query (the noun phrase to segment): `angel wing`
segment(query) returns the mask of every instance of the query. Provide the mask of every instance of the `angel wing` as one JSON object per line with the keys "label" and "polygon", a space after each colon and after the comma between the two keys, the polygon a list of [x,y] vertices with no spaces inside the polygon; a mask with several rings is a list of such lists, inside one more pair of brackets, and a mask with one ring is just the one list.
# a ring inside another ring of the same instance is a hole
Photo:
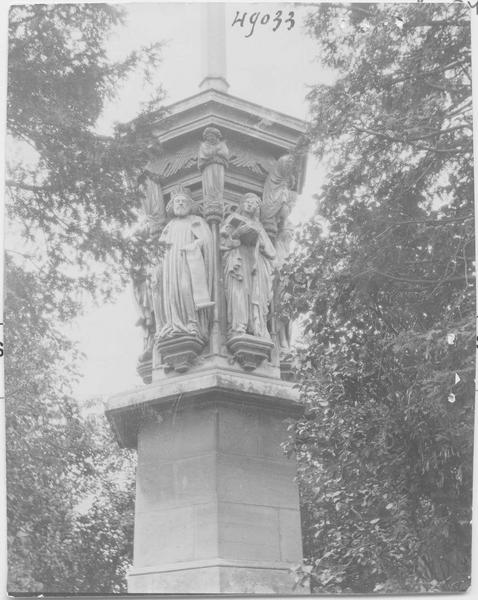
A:
{"label": "angel wing", "polygon": [[272,166],[270,161],[258,153],[251,147],[244,149],[232,143],[229,147],[230,151],[230,155],[229,162],[235,166],[248,169],[257,174],[262,175],[268,172]]}
{"label": "angel wing", "polygon": [[196,165],[197,159],[197,149],[196,145],[190,145],[175,153],[173,156],[164,156],[157,159],[154,164],[154,169],[159,173],[162,178],[166,178],[170,177],[182,169],[188,168]]}
{"label": "angel wing", "polygon": [[147,176],[143,184],[144,194],[142,200],[143,209],[148,221],[150,229],[153,232],[161,228],[166,223],[166,212],[164,198],[160,184]]}
{"label": "angel wing", "polygon": [[289,189],[283,180],[278,176],[277,169],[277,161],[276,163],[267,176],[264,186],[263,197],[260,210],[260,214],[261,220],[266,228],[267,230],[267,224],[274,222],[277,214],[280,210],[284,202],[288,202]]}

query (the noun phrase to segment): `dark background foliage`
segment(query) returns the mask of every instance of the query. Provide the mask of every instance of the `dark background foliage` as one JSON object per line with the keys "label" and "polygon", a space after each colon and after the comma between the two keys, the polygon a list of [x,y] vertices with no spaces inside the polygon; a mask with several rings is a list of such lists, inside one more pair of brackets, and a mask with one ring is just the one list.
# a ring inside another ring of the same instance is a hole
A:
{"label": "dark background foliage", "polygon": [[8,165],[6,207],[8,230],[5,259],[6,432],[7,462],[9,590],[13,592],[114,592],[125,591],[125,571],[132,552],[133,500],[133,456],[119,450],[103,417],[83,416],[71,394],[71,385],[77,375],[80,356],[64,333],[64,324],[80,313],[87,300],[106,301],[127,279],[131,263],[141,259],[142,249],[131,234],[131,225],[136,221],[139,199],[132,181],[149,152],[148,144],[141,135],[141,125],[163,97],[159,89],[138,122],[136,132],[124,126],[109,137],[96,134],[95,125],[103,109],[129,75],[140,68],[146,80],[159,63],[160,44],[142,50],[115,64],[108,59],[106,45],[107,36],[123,22],[123,11],[109,4],[12,6],[9,17],[7,133],[14,148],[20,144],[26,160]]}
{"label": "dark background foliage", "polygon": [[459,591],[468,588],[470,569],[475,313],[472,125],[469,10],[460,4],[348,5],[318,5],[308,20],[309,33],[316,39],[321,61],[339,73],[333,86],[317,85],[308,94],[313,117],[310,130],[314,151],[328,163],[328,175],[317,198],[318,215],[302,232],[287,271],[290,310],[303,322],[306,343],[299,353],[299,380],[307,415],[295,425],[296,447],[299,458],[308,575],[315,591],[335,592]]}

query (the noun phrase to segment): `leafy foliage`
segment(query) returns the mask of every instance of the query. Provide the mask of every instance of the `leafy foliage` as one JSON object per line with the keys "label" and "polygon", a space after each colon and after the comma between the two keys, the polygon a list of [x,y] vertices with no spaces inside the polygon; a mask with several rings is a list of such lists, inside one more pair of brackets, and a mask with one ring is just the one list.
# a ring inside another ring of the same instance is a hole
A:
{"label": "leafy foliage", "polygon": [[[115,472],[131,470],[131,456],[116,449],[103,419],[83,416],[70,393],[80,356],[62,332],[62,325],[77,314],[88,296],[105,299],[126,280],[131,262],[141,259],[142,250],[129,235],[130,225],[135,221],[140,199],[130,181],[148,154],[150,141],[141,133],[149,118],[143,114],[133,127],[117,128],[111,137],[97,135],[95,128],[106,102],[114,96],[123,80],[136,69],[142,69],[147,79],[159,61],[160,45],[146,48],[114,64],[107,58],[106,36],[123,21],[123,11],[109,4],[15,6],[10,9],[7,130],[11,149],[7,183],[7,207],[8,229],[5,264],[7,468],[9,567],[9,590],[19,592],[116,592],[124,590],[124,571],[131,557],[132,493],[125,481],[116,479]],[[148,111],[162,99],[160,89],[148,107]],[[21,159],[13,160],[19,147]]]}
{"label": "leafy foliage", "polygon": [[323,4],[312,10],[307,27],[317,41],[322,62],[339,74],[333,86],[316,85],[308,96],[313,117],[310,134],[317,154],[329,162],[329,174],[318,197],[318,216],[301,233],[299,248],[288,267],[289,308],[304,322],[306,344],[299,352],[301,391],[308,410],[295,429],[302,490],[308,564],[304,572],[316,592],[401,592],[466,590],[470,580],[474,343],[475,336],[473,178],[469,11],[458,4],[341,5]]}

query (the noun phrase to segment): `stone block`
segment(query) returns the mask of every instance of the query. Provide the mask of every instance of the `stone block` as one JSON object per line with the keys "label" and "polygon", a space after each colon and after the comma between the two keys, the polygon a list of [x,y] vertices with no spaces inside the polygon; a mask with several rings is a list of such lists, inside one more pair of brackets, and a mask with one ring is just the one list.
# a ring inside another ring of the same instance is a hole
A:
{"label": "stone block", "polygon": [[144,424],[141,429],[138,436],[138,463],[165,461],[173,459],[186,458],[209,453],[216,450],[216,415],[214,409],[210,408],[201,410],[191,406],[187,410],[175,411],[171,409],[160,414],[161,418]]}
{"label": "stone block", "polygon": [[[287,459],[287,458],[282,448],[281,444],[287,440],[289,436],[284,416],[278,415],[274,415],[273,413],[264,411],[261,416],[261,427],[260,431],[261,447],[261,454],[265,457],[281,459]],[[289,461],[295,463],[295,459]]]}
{"label": "stone block", "polygon": [[218,507],[217,503],[208,503],[210,504],[196,505],[194,508],[194,553],[195,559],[204,559],[219,557],[219,544],[218,546],[219,534]]}
{"label": "stone block", "polygon": [[134,567],[141,567],[156,566],[162,563],[166,564],[194,559],[194,540],[195,520],[194,507],[182,507],[146,513],[142,513],[140,518],[136,518],[135,523],[134,546]]}
{"label": "stone block", "polygon": [[302,559],[303,553],[302,544],[301,527],[300,510],[286,509],[281,508],[278,512],[279,516],[280,546],[281,561],[299,564]]}
{"label": "stone block", "polygon": [[163,462],[155,463],[140,463],[137,468],[136,512],[138,513],[167,507],[172,505],[177,506],[195,504],[214,501],[216,492],[216,461],[214,453],[193,458],[182,459],[168,463]]}
{"label": "stone block", "polygon": [[149,593],[184,594],[190,593],[191,594],[219,593],[221,588],[219,567],[206,567],[200,568],[138,574],[132,573],[128,576],[128,593],[138,593],[145,594]]}
{"label": "stone block", "polygon": [[280,560],[279,527],[277,509],[268,507],[220,502],[219,507],[219,550],[221,558],[238,560],[275,561]]}
{"label": "stone block", "polygon": [[285,569],[265,568],[254,568],[222,567],[220,571],[220,588],[222,594],[243,594],[266,595],[271,594],[284,596],[305,594],[309,594],[310,590],[294,587],[294,577],[290,570]]}
{"label": "stone block", "polygon": [[218,445],[218,450],[221,452],[241,454],[253,456],[258,456],[260,452],[260,438],[261,434],[260,413],[257,409],[243,406],[236,407],[225,407],[220,413],[218,429],[219,436]]}
{"label": "stone block", "polygon": [[310,593],[308,589],[294,586],[294,577],[289,569],[276,567],[273,563],[268,567],[260,563],[254,566],[240,566],[224,564],[208,566],[196,566],[186,565],[181,569],[162,570],[147,572],[131,572],[128,577],[128,593],[155,594],[243,594],[266,595],[270,594],[288,596],[292,594],[304,595]]}
{"label": "stone block", "polygon": [[217,487],[219,500],[266,506],[297,508],[298,504],[298,496],[297,485],[294,480],[296,473],[295,463],[286,459],[281,461],[270,460],[237,455],[219,454],[217,460]]}

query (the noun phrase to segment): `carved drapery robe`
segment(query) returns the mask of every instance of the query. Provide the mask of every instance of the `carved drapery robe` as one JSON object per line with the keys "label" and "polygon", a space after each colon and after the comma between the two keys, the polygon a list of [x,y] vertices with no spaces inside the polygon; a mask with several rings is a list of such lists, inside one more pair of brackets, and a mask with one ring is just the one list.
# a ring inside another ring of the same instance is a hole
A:
{"label": "carved drapery robe", "polygon": [[155,324],[152,295],[150,281],[145,269],[138,269],[133,275],[132,281],[133,285],[133,294],[138,315],[138,320],[136,325],[140,326],[143,331],[143,352],[139,358],[139,362],[151,359],[154,339],[155,328]]}
{"label": "carved drapery robe", "polygon": [[[293,233],[293,227],[286,215],[281,221],[279,227],[279,231],[275,241],[276,257],[275,265],[278,273],[277,290],[277,296],[280,304],[282,296],[284,292],[284,287],[281,281],[279,272],[290,253],[290,249]],[[277,321],[277,327],[278,341],[282,357],[290,353],[291,333],[291,326],[290,319],[285,315],[281,315]]]}
{"label": "carved drapery robe", "polygon": [[211,232],[205,220],[198,216],[189,215],[173,218],[166,226],[159,240],[165,248],[162,264],[162,304],[160,308],[164,315],[164,323],[159,333],[159,339],[182,334],[193,334],[206,341],[209,330],[209,308],[214,304],[211,299],[213,279],[213,246]]}
{"label": "carved drapery robe", "polygon": [[[153,240],[157,241],[166,223],[166,213],[164,199],[161,185],[145,172],[141,178],[140,184],[140,188],[143,192],[141,200],[144,214],[147,220],[147,225],[149,233]],[[148,303],[152,308],[154,314],[153,333],[158,332],[164,327],[165,319],[162,295],[162,253],[160,248],[158,248],[151,262],[148,272],[149,276],[148,287],[148,292],[149,296]]]}
{"label": "carved drapery robe", "polygon": [[293,158],[287,154],[278,159],[276,163],[268,175],[264,184],[263,199],[261,206],[261,219],[267,232],[274,236],[278,233],[280,216],[279,214],[284,206],[287,206],[290,210],[292,202],[295,198],[295,193],[291,191],[295,183],[294,168]]}
{"label": "carved drapery robe", "polygon": [[202,174],[203,197],[206,205],[211,202],[220,201],[223,195],[224,185],[225,169],[228,164],[229,152],[226,143],[223,141],[213,144],[207,141],[203,141],[200,146],[198,157],[198,167]]}
{"label": "carved drapery robe", "polygon": [[224,259],[225,286],[228,328],[230,336],[248,333],[262,338],[271,339],[267,326],[267,319],[273,292],[273,261],[276,255],[273,245],[261,223],[246,216],[234,213],[227,218],[222,229],[222,234],[225,241],[226,249]]}

